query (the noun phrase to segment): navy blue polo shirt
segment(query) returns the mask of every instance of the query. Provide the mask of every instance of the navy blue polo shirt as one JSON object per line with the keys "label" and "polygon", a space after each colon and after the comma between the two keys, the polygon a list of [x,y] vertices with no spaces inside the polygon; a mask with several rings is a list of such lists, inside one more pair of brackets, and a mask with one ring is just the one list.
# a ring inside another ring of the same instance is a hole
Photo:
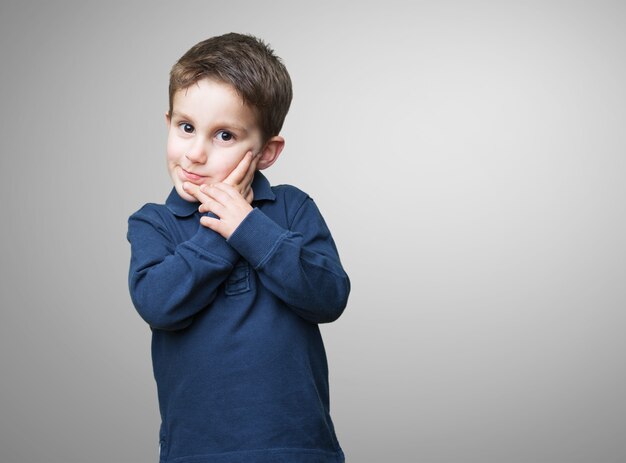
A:
{"label": "navy blue polo shirt", "polygon": [[261,173],[257,171],[252,186],[254,193],[253,209],[228,240],[199,223],[198,203],[184,201],[173,188],[164,205],[147,204],[129,218],[128,237],[131,247],[129,282],[131,298],[139,314],[150,326],[152,333],[152,358],[162,422],[160,429],[160,462],[193,463],[277,462],[338,463],[345,461],[329,412],[329,393],[327,360],[318,324],[337,320],[347,303],[351,283],[341,265],[333,239],[314,201],[299,189],[286,185],[272,187]]}

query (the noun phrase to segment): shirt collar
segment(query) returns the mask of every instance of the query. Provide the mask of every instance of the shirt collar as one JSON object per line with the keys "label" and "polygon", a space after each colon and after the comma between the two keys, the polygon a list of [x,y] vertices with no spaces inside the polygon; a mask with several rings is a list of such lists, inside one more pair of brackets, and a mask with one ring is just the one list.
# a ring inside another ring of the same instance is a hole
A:
{"label": "shirt collar", "polygon": [[[179,217],[187,217],[192,215],[198,211],[198,202],[190,202],[180,197],[175,188],[173,188],[165,202],[166,207],[175,215]],[[268,180],[260,171],[256,171],[252,184],[252,188],[254,195],[253,203],[264,200],[274,201],[276,197],[272,190]]]}

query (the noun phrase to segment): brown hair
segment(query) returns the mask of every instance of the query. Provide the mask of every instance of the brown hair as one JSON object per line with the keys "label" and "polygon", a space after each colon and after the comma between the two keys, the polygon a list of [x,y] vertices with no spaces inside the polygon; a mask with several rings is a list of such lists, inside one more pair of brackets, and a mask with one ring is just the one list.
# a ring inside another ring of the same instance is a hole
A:
{"label": "brown hair", "polygon": [[178,91],[187,88],[205,78],[213,79],[232,85],[244,102],[256,111],[259,124],[265,140],[279,134],[292,99],[292,89],[290,76],[281,60],[267,44],[254,36],[230,33],[220,36],[212,37],[197,44],[184,54],[171,69],[169,87],[169,114],[172,115],[174,94]]}

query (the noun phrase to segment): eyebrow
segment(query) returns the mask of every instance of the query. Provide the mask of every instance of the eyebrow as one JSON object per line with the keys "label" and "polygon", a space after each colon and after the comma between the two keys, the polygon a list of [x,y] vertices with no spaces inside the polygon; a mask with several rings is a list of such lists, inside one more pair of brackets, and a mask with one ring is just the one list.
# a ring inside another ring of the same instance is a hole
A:
{"label": "eyebrow", "polygon": [[[218,121],[215,125],[220,127],[232,129],[247,134],[248,130],[244,127],[235,123],[230,122],[226,120]],[[188,116],[183,113],[176,111],[172,111],[172,119],[176,118],[178,119],[191,120],[194,119]]]}

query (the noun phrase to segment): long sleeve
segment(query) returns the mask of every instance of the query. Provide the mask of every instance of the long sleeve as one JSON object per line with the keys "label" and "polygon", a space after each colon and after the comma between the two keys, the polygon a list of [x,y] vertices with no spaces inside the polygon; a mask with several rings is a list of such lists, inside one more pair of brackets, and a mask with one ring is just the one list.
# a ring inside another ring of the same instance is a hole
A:
{"label": "long sleeve", "polygon": [[230,273],[239,256],[220,235],[198,224],[196,233],[190,239],[177,243],[169,230],[166,222],[161,215],[148,205],[129,218],[127,237],[131,245],[131,259],[129,275],[129,284],[131,299],[140,316],[153,328],[167,330],[182,329],[190,325],[195,314],[207,307],[215,297],[217,289]]}
{"label": "long sleeve", "polygon": [[334,321],[340,316],[346,306],[350,288],[350,280],[341,265],[335,244],[323,218],[313,200],[306,196],[295,212],[288,229],[283,228],[260,210],[256,208],[247,216],[227,242],[255,268],[261,282],[267,289],[284,302],[301,317],[313,323],[325,323]]}

